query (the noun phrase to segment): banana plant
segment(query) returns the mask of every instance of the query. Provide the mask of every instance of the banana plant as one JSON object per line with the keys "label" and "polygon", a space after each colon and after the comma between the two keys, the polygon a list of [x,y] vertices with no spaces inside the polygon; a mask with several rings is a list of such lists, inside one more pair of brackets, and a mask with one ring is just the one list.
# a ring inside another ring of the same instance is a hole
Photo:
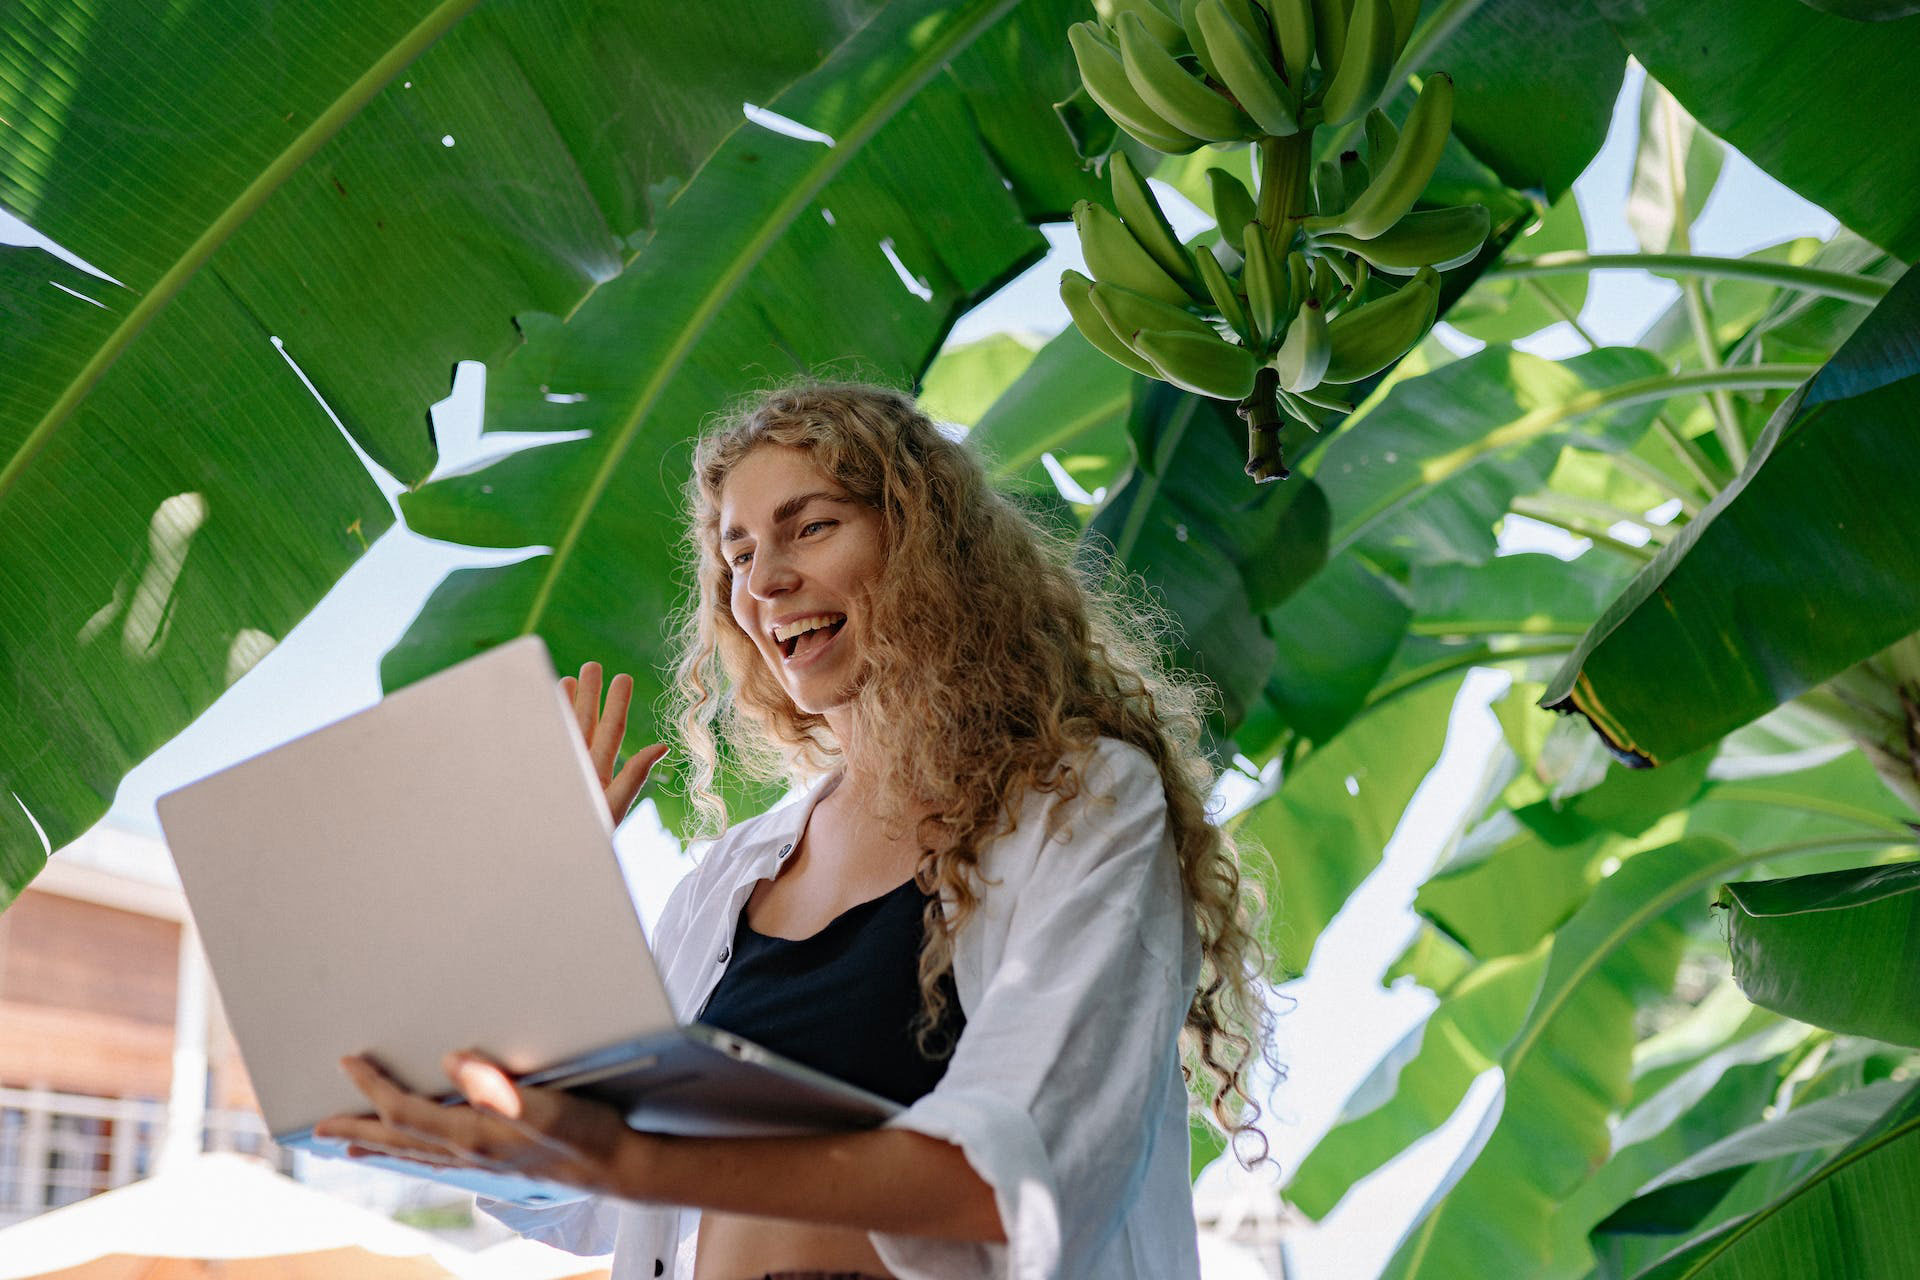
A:
{"label": "banana plant", "polygon": [[[1427,73],[1404,120],[1397,125],[1380,105],[1406,71],[1419,5],[1366,0],[1335,6],[1304,0],[1199,0],[1168,10],[1149,2],[1109,7],[1104,21],[1075,23],[1068,34],[1085,95],[1139,145],[1167,155],[1190,155],[1208,144],[1251,145],[1257,157],[1258,196],[1223,167],[1208,170],[1221,237],[1204,248],[1182,245],[1140,174],[1122,151],[1111,159],[1112,209],[1086,201],[1073,214],[1091,277],[1069,270],[1060,292],[1075,324],[1093,346],[1136,373],[1234,405],[1248,438],[1245,473],[1259,483],[1287,477],[1282,428],[1320,430],[1342,419],[1374,379],[1416,346],[1432,327],[1442,302],[1441,273],[1478,258],[1496,224],[1487,203],[1416,205],[1432,190],[1452,136],[1454,81],[1444,71]],[[1364,125],[1364,141],[1328,151],[1315,132]],[[1499,244],[1514,229],[1518,201],[1503,190]]]}

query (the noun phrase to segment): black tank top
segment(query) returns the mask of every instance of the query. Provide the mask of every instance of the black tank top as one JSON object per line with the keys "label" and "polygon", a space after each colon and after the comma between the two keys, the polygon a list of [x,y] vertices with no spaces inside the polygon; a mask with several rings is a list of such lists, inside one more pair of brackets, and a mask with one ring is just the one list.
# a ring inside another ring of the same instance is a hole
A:
{"label": "black tank top", "polygon": [[[930,1060],[919,1053],[910,1026],[922,1007],[916,966],[924,934],[923,911],[928,898],[911,879],[888,894],[848,909],[811,937],[792,941],[754,932],[741,910],[727,968],[706,1004],[698,1021],[735,1033],[778,1054],[906,1106],[932,1090],[946,1070],[946,1056]],[[950,970],[939,982],[948,1002],[929,1048],[943,1054],[957,1040],[965,1020]]]}

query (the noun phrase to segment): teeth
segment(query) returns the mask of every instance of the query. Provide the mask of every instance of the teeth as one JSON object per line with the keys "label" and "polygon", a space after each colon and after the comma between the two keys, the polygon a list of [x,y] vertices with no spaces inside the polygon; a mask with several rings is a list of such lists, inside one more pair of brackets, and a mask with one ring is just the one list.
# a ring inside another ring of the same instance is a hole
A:
{"label": "teeth", "polygon": [[777,626],[772,630],[776,642],[781,643],[812,630],[828,626],[845,618],[842,614],[819,614]]}

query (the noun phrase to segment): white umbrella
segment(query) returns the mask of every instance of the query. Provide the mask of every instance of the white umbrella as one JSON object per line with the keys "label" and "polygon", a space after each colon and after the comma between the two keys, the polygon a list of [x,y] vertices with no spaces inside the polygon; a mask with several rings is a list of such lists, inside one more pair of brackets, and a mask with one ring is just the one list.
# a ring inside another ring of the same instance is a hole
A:
{"label": "white umbrella", "polygon": [[397,1258],[426,1256],[450,1273],[467,1275],[475,1255],[426,1233],[309,1188],[276,1172],[257,1158],[219,1152],[196,1156],[149,1178],[0,1229],[0,1280],[20,1280],[92,1262],[110,1253],[135,1257],[208,1260],[262,1258],[353,1248]]}
{"label": "white umbrella", "polygon": [[518,1237],[477,1251],[463,1274],[465,1280],[608,1280],[611,1268],[611,1256],[598,1258],[578,1256],[525,1237]]}

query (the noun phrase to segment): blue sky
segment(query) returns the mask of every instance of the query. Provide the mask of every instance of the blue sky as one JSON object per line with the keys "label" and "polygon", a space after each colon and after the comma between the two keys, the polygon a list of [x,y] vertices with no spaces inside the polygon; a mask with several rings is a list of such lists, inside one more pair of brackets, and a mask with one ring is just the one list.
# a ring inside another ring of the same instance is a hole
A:
{"label": "blue sky", "polygon": [[[1434,1000],[1419,989],[1382,990],[1378,979],[1414,927],[1407,905],[1456,816],[1454,801],[1498,739],[1485,703],[1504,679],[1480,672],[1457,705],[1447,753],[1418,796],[1379,869],[1322,938],[1307,976],[1286,989],[1295,1004],[1280,1025],[1289,1078],[1275,1096],[1275,1155],[1290,1169],[1333,1120],[1342,1101],[1375,1061],[1424,1017]],[[447,571],[514,560],[525,554],[478,551],[421,539],[397,523],[298,627],[194,724],[126,777],[106,821],[158,835],[152,802],[160,794],[371,705],[379,698],[378,664]],[[1292,1247],[1299,1274],[1310,1277],[1370,1275],[1386,1260],[1401,1224],[1498,1094],[1497,1074],[1478,1083],[1451,1124],[1357,1187],[1318,1230],[1303,1234]],[[1835,221],[1732,154],[1720,183],[1694,230],[1697,251],[1733,255],[1798,235],[1829,236]],[[1070,223],[1047,229],[1055,251],[958,324],[954,343],[1008,329],[1051,335],[1068,321],[1056,295],[1060,272],[1081,264]],[[1631,173],[1640,72],[1632,68],[1607,145],[1576,185],[1594,251],[1633,251],[1623,211]],[[1598,273],[1581,320],[1601,341],[1630,343],[1679,292],[1672,284],[1637,273]],[[545,438],[478,434],[483,368],[469,363],[460,368],[453,394],[434,409],[442,456],[436,475],[470,468],[475,460]],[[687,864],[644,803],[621,829],[616,845],[644,919],[650,922]],[[1547,356],[1573,353],[1585,346],[1562,324],[1520,344]],[[41,242],[18,224],[0,214],[0,241]],[[402,486],[368,464],[391,500]]]}

